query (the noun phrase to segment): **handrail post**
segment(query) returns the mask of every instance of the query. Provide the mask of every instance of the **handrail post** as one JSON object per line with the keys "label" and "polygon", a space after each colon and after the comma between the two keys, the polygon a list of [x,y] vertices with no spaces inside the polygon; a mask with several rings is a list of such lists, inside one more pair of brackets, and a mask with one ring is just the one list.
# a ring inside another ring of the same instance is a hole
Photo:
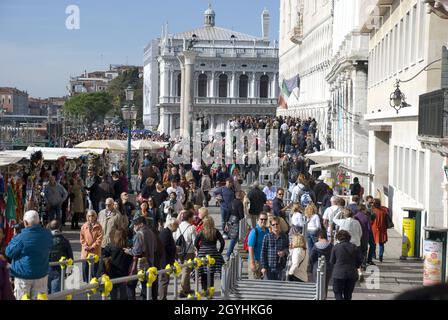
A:
{"label": "handrail post", "polygon": [[[207,263],[207,290],[210,290],[211,284],[211,272],[210,267]],[[207,292],[206,293],[207,295]]]}
{"label": "handrail post", "polygon": [[176,274],[174,276],[174,300],[178,300],[178,278]]}
{"label": "handrail post", "polygon": [[60,287],[60,291],[64,291],[65,287],[65,280],[64,282],[66,271],[66,265],[61,265],[61,272]]}
{"label": "handrail post", "polygon": [[326,300],[326,286],[327,286],[326,282],[326,278],[327,266],[326,261],[324,257],[322,257],[322,273],[321,290],[321,298],[322,300]]}
{"label": "handrail post", "polygon": [[221,269],[221,293],[223,300],[227,300],[227,266],[225,265],[223,265]]}

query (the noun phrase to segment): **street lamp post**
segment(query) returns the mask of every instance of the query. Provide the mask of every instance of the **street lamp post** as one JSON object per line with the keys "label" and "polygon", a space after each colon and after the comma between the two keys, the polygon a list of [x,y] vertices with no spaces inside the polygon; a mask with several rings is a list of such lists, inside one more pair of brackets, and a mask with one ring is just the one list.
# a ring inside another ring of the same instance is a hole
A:
{"label": "street lamp post", "polygon": [[[131,153],[132,149],[131,142],[131,130],[132,124],[137,118],[137,108],[133,105],[130,107],[126,105],[122,109],[122,114],[123,118],[128,124],[128,131],[127,164],[127,171],[129,191],[130,194],[133,194],[133,190],[131,180],[132,176],[131,171]],[[125,91],[126,95],[126,100],[130,103],[134,100],[134,92],[133,88],[129,85]]]}

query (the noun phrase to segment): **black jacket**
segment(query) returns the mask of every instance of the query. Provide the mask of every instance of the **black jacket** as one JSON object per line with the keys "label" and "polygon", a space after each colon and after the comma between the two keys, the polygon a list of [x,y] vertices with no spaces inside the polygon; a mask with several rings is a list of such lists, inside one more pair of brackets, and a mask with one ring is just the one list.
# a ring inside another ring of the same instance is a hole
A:
{"label": "black jacket", "polygon": [[249,214],[256,215],[260,214],[263,210],[263,207],[266,202],[266,195],[258,188],[254,188],[249,192],[248,196],[250,203]]}
{"label": "black jacket", "polygon": [[323,245],[319,242],[317,242],[311,251],[309,255],[309,262],[307,272],[313,274],[313,282],[316,282],[316,277],[318,265],[319,258],[324,255],[326,263],[327,279],[331,276],[333,266],[330,262],[331,254],[333,248],[333,244],[329,243],[325,246],[325,244]]}
{"label": "black jacket", "polygon": [[53,244],[49,254],[49,262],[56,262],[60,260],[63,256],[67,259],[73,259],[73,254],[72,249],[70,243],[61,233],[56,233],[58,234],[53,234]]}
{"label": "black jacket", "polygon": [[354,244],[347,241],[344,241],[340,243],[335,245],[331,253],[330,262],[334,265],[333,270],[333,279],[358,279],[358,273],[357,269],[361,266],[363,259],[361,251]]}
{"label": "black jacket", "polygon": [[100,276],[106,273],[106,269],[104,261],[104,258],[111,257],[110,269],[108,275],[111,278],[115,278],[122,277],[130,275],[129,274],[130,267],[133,261],[133,256],[129,255],[125,253],[123,248],[117,247],[109,243],[102,251],[102,257],[101,262],[99,266],[98,275]]}
{"label": "black jacket", "polygon": [[160,240],[162,243],[164,247],[164,252],[161,261],[161,268],[166,268],[164,267],[168,264],[172,264],[175,262],[176,254],[176,245],[174,240],[173,235],[171,230],[167,228],[164,228],[161,232],[159,236]]}
{"label": "black jacket", "polygon": [[322,203],[325,195],[326,195],[329,188],[329,186],[325,183],[321,181],[317,184],[316,184],[314,188],[314,192],[316,196],[316,199],[318,203]]}

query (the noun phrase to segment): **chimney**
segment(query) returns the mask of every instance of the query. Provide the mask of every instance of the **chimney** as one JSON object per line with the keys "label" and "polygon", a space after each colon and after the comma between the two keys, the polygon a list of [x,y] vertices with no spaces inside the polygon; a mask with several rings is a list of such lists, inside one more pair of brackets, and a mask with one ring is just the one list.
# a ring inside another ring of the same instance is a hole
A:
{"label": "chimney", "polygon": [[269,11],[265,8],[262,13],[262,36],[263,40],[268,41],[269,39],[269,26],[270,18]]}

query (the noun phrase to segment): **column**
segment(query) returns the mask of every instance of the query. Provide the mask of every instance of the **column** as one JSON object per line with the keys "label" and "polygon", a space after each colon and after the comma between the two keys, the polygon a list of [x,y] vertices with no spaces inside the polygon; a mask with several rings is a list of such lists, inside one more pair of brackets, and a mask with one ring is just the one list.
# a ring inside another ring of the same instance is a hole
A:
{"label": "column", "polygon": [[212,70],[211,75],[208,88],[209,90],[209,97],[214,98],[216,96],[215,93],[215,72],[213,71]]}
{"label": "column", "polygon": [[278,77],[277,73],[274,73],[272,76],[272,80],[271,84],[270,93],[269,97],[273,99],[276,99],[278,96],[279,95],[278,90]]}
{"label": "column", "polygon": [[173,132],[175,129],[174,115],[172,114],[170,114],[169,117],[169,128],[170,132]]}
{"label": "column", "polygon": [[183,134],[191,135],[192,122],[192,118],[194,98],[194,77],[193,79],[194,71],[194,67],[197,53],[192,51],[184,51],[182,54],[185,60],[185,71],[182,77],[184,84],[184,96],[183,103],[184,107],[182,111],[184,113],[183,118],[184,122],[182,127]]}
{"label": "column", "polygon": [[256,97],[255,92],[256,77],[256,73],[254,73],[256,72],[252,73],[252,76],[250,80],[251,80],[250,87],[251,88],[249,98],[254,98]]}
{"label": "column", "polygon": [[234,72],[232,72],[230,88],[230,98],[236,98],[236,73]]}
{"label": "column", "polygon": [[180,111],[179,109],[180,115],[180,130],[183,130],[183,126],[185,121],[184,118],[186,113],[184,109],[185,107],[185,102],[184,104],[185,96],[185,57],[181,54],[177,56],[180,63],[181,69],[181,86],[180,90],[181,94],[180,103]]}
{"label": "column", "polygon": [[177,96],[176,95],[175,90],[175,82],[174,71],[172,68],[170,71],[170,95],[168,96],[173,97]]}

